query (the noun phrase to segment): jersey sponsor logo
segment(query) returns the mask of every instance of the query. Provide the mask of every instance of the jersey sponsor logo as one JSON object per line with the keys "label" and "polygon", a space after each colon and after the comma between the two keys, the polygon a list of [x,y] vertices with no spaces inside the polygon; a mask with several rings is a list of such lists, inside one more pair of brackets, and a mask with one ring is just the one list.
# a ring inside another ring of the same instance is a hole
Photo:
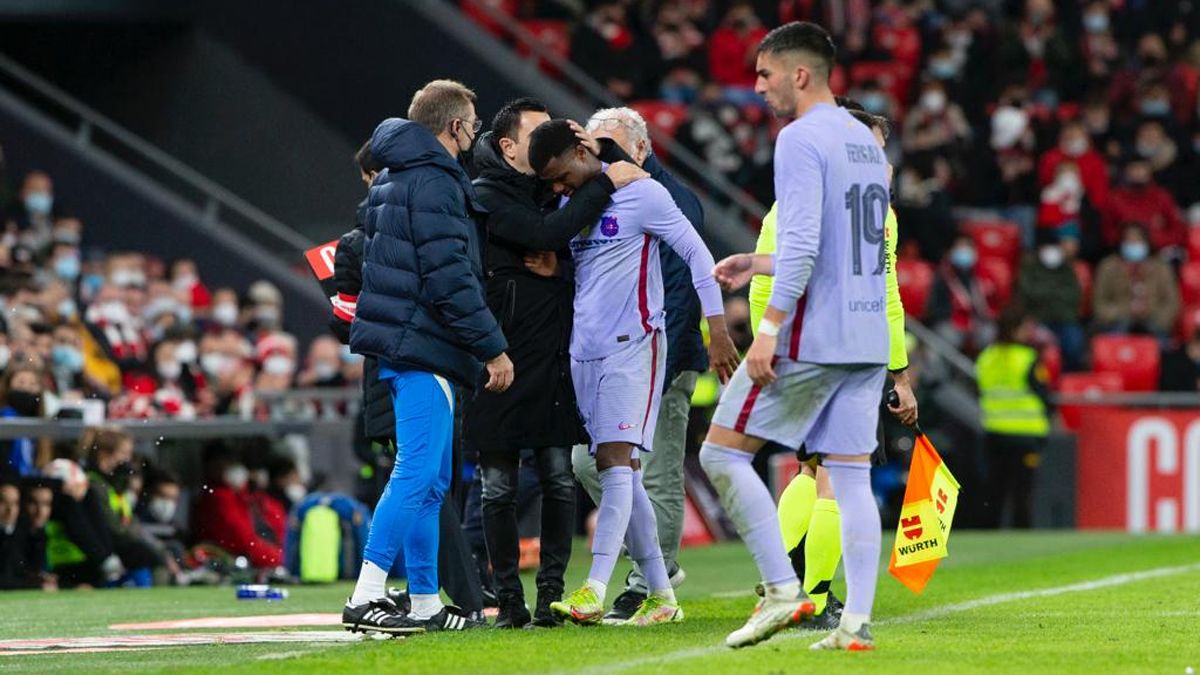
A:
{"label": "jersey sponsor logo", "polygon": [[600,230],[603,235],[607,237],[613,237],[617,235],[619,231],[619,224],[616,216],[607,215],[602,217],[600,226]]}
{"label": "jersey sponsor logo", "polygon": [[886,298],[877,298],[868,300],[848,300],[848,311],[852,313],[877,313],[886,311]]}
{"label": "jersey sponsor logo", "polygon": [[630,423],[623,422],[618,424],[618,430],[623,431],[629,430],[635,428],[638,424]]}

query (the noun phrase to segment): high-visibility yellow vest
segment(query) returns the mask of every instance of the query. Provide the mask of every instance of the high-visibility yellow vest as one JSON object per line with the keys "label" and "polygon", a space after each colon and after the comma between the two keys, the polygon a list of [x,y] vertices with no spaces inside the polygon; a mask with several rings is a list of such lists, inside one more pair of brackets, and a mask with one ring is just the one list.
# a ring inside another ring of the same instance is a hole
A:
{"label": "high-visibility yellow vest", "polygon": [[47,546],[47,561],[49,569],[53,571],[60,567],[84,563],[87,559],[86,554],[70,540],[62,524],[52,519],[46,524]]}
{"label": "high-visibility yellow vest", "polygon": [[976,365],[983,425],[988,433],[1042,437],[1049,433],[1050,424],[1045,405],[1030,386],[1031,369],[1037,365],[1038,353],[1032,348],[1024,345],[1009,343],[997,343],[987,348],[979,355]]}

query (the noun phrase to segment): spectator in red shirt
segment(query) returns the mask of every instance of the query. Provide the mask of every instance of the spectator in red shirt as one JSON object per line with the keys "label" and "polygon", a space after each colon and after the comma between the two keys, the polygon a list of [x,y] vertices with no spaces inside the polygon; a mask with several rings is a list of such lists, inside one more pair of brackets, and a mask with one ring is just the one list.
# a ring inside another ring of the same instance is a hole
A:
{"label": "spectator in red shirt", "polygon": [[1177,204],[1169,192],[1155,182],[1149,162],[1139,157],[1126,163],[1123,174],[1123,184],[1112,191],[1107,209],[1103,211],[1103,243],[1110,248],[1117,247],[1122,229],[1127,223],[1141,223],[1145,225],[1152,250],[1159,251],[1173,247],[1182,247],[1186,242],[1187,226]]}
{"label": "spectator in red shirt", "polygon": [[1067,161],[1073,162],[1078,168],[1086,197],[1092,208],[1103,212],[1109,196],[1109,180],[1107,168],[1104,158],[1092,147],[1088,130],[1082,122],[1075,120],[1065,124],[1060,132],[1058,146],[1044,153],[1039,162],[1038,171],[1039,186],[1044,188],[1055,180],[1060,164]]}
{"label": "spectator in red shirt", "polygon": [[205,310],[212,304],[212,297],[210,291],[200,280],[195,262],[189,259],[178,259],[171,267],[171,282],[174,289],[184,295],[193,310]]}
{"label": "spectator in red shirt", "polygon": [[762,103],[753,90],[756,78],[756,48],[768,32],[756,15],[750,2],[742,0],[733,3],[720,25],[710,37],[708,52],[710,77],[725,89],[725,96],[736,104]]}
{"label": "spectator in red shirt", "polygon": [[221,442],[215,442],[206,447],[205,474],[207,488],[201,491],[194,508],[192,529],[196,542],[213,542],[234,556],[245,556],[253,567],[272,568],[282,564],[282,550],[280,546],[261,536],[256,529],[253,513],[254,498],[248,488],[249,471],[236,455]]}

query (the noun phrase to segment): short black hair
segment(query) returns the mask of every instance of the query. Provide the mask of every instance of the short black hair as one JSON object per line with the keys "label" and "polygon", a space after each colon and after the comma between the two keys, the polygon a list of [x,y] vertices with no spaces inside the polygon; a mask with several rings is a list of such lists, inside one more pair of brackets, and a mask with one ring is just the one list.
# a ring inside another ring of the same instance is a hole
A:
{"label": "short black hair", "polygon": [[865,112],[865,107],[858,101],[852,97],[840,95],[835,95],[835,101],[837,105],[850,111],[860,111]]}
{"label": "short black hair", "polygon": [[383,170],[384,166],[381,162],[376,159],[370,149],[371,139],[368,138],[355,153],[354,160],[361,173],[369,175]]}
{"label": "short black hair", "polygon": [[836,56],[836,48],[828,32],[819,25],[809,22],[791,22],[770,31],[760,43],[757,49],[758,54],[778,54],[786,52],[804,52],[817,58],[822,68],[824,78],[827,82],[833,69]]}
{"label": "short black hair", "polygon": [[534,112],[547,113],[548,109],[544,103],[532,97],[521,97],[508,102],[502,106],[492,119],[491,129],[495,142],[502,138],[508,138],[515,141],[520,124],[522,112]]}
{"label": "short black hair", "polygon": [[529,159],[530,166],[539,176],[551,159],[561,156],[578,145],[579,141],[566,119],[553,119],[540,125],[530,134]]}

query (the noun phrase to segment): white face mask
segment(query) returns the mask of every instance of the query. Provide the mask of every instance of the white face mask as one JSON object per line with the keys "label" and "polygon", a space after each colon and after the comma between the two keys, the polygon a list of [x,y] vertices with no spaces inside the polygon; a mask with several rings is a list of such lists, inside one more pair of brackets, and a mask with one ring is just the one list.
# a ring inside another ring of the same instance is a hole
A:
{"label": "white face mask", "polygon": [[182,370],[181,364],[177,361],[168,361],[170,362],[159,363],[157,367],[157,371],[161,378],[168,381],[176,380],[180,377]]}
{"label": "white face mask", "polygon": [[934,113],[939,113],[943,111],[946,103],[946,98],[943,92],[936,90],[931,90],[922,94],[920,98],[920,104],[928,111]]}
{"label": "white face mask", "polygon": [[163,524],[171,523],[174,519],[177,506],[175,501],[163,498],[153,498],[147,506],[147,510],[150,516],[157,522]]}
{"label": "white face mask", "polygon": [[1081,138],[1076,138],[1065,142],[1063,145],[1064,152],[1069,156],[1074,157],[1078,157],[1084,154],[1088,148],[1088,140]]}
{"label": "white face mask", "polygon": [[176,357],[179,362],[187,364],[194,363],[197,357],[197,348],[195,343],[191,341],[180,342],[176,349]]}
{"label": "white face mask", "polygon": [[313,367],[313,371],[317,379],[321,381],[331,380],[338,374],[339,370],[337,365],[324,361],[319,361]]}
{"label": "white face mask", "polygon": [[303,484],[294,483],[286,486],[283,491],[286,496],[293,504],[297,504],[303,500],[307,495],[307,490]]}
{"label": "white face mask", "polygon": [[231,361],[226,355],[218,352],[211,352],[201,356],[200,361],[201,367],[204,372],[211,376],[218,376],[223,374],[227,371]]}
{"label": "white face mask", "polygon": [[264,372],[270,375],[280,376],[284,376],[292,374],[294,370],[295,364],[291,358],[282,355],[270,356],[264,361],[263,368]]}
{"label": "white face mask", "polygon": [[233,465],[225,469],[223,476],[223,480],[226,485],[236,490],[240,490],[247,485],[249,478],[249,471],[245,466],[239,465]]}
{"label": "white face mask", "polygon": [[1038,252],[1039,259],[1044,266],[1051,269],[1056,269],[1060,267],[1064,260],[1064,254],[1061,248],[1057,246],[1043,246]]}
{"label": "white face mask", "polygon": [[212,315],[213,320],[219,324],[227,327],[235,325],[237,321],[239,312],[237,305],[230,303],[220,303],[213,308]]}

